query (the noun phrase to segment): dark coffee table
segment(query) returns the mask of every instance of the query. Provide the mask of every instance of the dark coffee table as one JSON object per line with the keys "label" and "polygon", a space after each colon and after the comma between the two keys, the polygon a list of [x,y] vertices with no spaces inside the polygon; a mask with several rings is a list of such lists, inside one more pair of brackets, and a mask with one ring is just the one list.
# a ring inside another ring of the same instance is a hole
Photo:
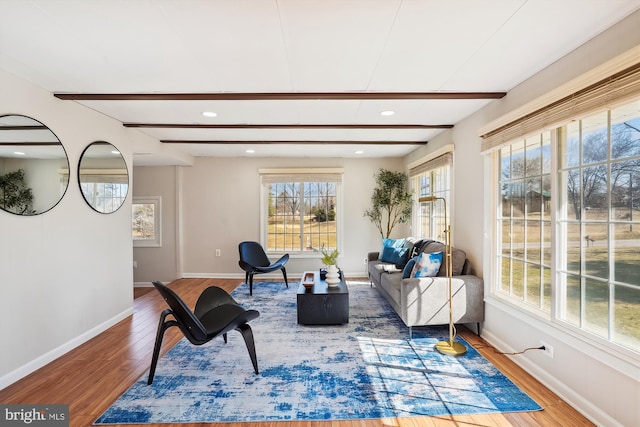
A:
{"label": "dark coffee table", "polygon": [[[320,279],[319,271],[303,273],[297,292],[297,318],[299,324],[310,325],[332,325],[348,323],[349,319],[349,292],[344,278],[334,287],[329,287],[325,281]],[[304,287],[303,283],[304,279],[307,274],[314,274],[314,286],[308,289]]]}

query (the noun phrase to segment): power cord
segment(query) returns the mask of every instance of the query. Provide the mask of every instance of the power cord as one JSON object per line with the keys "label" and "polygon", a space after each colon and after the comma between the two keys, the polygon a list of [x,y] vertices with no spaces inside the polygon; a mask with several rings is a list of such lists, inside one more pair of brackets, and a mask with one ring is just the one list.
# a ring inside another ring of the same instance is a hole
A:
{"label": "power cord", "polygon": [[530,347],[518,352],[501,352],[497,350],[493,347],[489,345],[482,345],[478,346],[474,346],[474,347],[479,348],[488,348],[492,349],[495,353],[505,355],[519,355],[524,353],[530,350],[546,350],[545,346],[534,347]]}

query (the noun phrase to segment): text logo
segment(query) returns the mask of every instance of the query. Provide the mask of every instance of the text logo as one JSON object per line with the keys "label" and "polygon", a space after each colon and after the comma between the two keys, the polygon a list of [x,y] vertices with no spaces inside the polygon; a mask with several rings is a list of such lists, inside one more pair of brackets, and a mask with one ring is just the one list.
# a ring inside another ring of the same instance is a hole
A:
{"label": "text logo", "polygon": [[29,404],[21,404],[17,405],[0,405],[0,426],[24,426],[47,427],[69,427],[69,405],[62,405],[58,404],[46,405],[39,404],[35,405]]}

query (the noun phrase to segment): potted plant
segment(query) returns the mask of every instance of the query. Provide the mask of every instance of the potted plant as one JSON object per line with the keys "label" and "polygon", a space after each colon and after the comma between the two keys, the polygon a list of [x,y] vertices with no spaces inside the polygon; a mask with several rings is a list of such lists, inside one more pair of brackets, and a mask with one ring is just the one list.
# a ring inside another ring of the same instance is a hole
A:
{"label": "potted plant", "polygon": [[[324,249],[324,246],[321,250],[322,256],[321,261],[327,266],[326,271],[324,279],[328,286],[332,287],[338,285],[340,281],[340,274],[339,270],[336,265],[337,259],[339,253],[337,249],[334,249],[330,251]],[[321,269],[321,279],[323,279],[323,273]]]}
{"label": "potted plant", "polygon": [[339,254],[339,253],[336,248],[330,251],[325,250],[324,247],[321,250],[322,256],[321,260],[322,262],[325,266],[336,265],[337,258]]}
{"label": "potted plant", "polygon": [[36,212],[33,209],[33,193],[31,188],[27,187],[26,182],[26,174],[23,168],[0,176],[0,208],[12,213],[22,215],[32,215]]}
{"label": "potted plant", "polygon": [[412,208],[412,194],[406,191],[408,179],[407,175],[402,172],[395,172],[383,169],[381,169],[375,177],[378,187],[374,189],[371,199],[373,207],[365,212],[364,216],[368,217],[379,230],[381,237],[388,238],[396,224],[407,222],[411,218]]}

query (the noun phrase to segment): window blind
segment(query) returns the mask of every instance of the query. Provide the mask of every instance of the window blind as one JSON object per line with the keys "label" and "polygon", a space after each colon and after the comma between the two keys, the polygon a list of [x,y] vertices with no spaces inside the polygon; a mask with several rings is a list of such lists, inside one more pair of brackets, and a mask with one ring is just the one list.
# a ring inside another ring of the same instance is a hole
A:
{"label": "window blind", "polygon": [[409,176],[413,177],[425,172],[441,167],[453,164],[453,153],[449,152],[414,167],[409,170]]}
{"label": "window blind", "polygon": [[486,153],[496,150],[517,139],[526,138],[547,129],[551,129],[562,125],[574,119],[581,118],[592,113],[612,108],[633,98],[640,96],[640,62],[569,95],[544,107],[532,112],[496,129],[489,131],[482,135],[481,153]]}
{"label": "window blind", "polygon": [[267,184],[289,182],[298,182],[302,181],[307,182],[342,182],[342,178],[343,172],[342,168],[310,168],[308,169],[260,169],[259,172],[262,183]]}

